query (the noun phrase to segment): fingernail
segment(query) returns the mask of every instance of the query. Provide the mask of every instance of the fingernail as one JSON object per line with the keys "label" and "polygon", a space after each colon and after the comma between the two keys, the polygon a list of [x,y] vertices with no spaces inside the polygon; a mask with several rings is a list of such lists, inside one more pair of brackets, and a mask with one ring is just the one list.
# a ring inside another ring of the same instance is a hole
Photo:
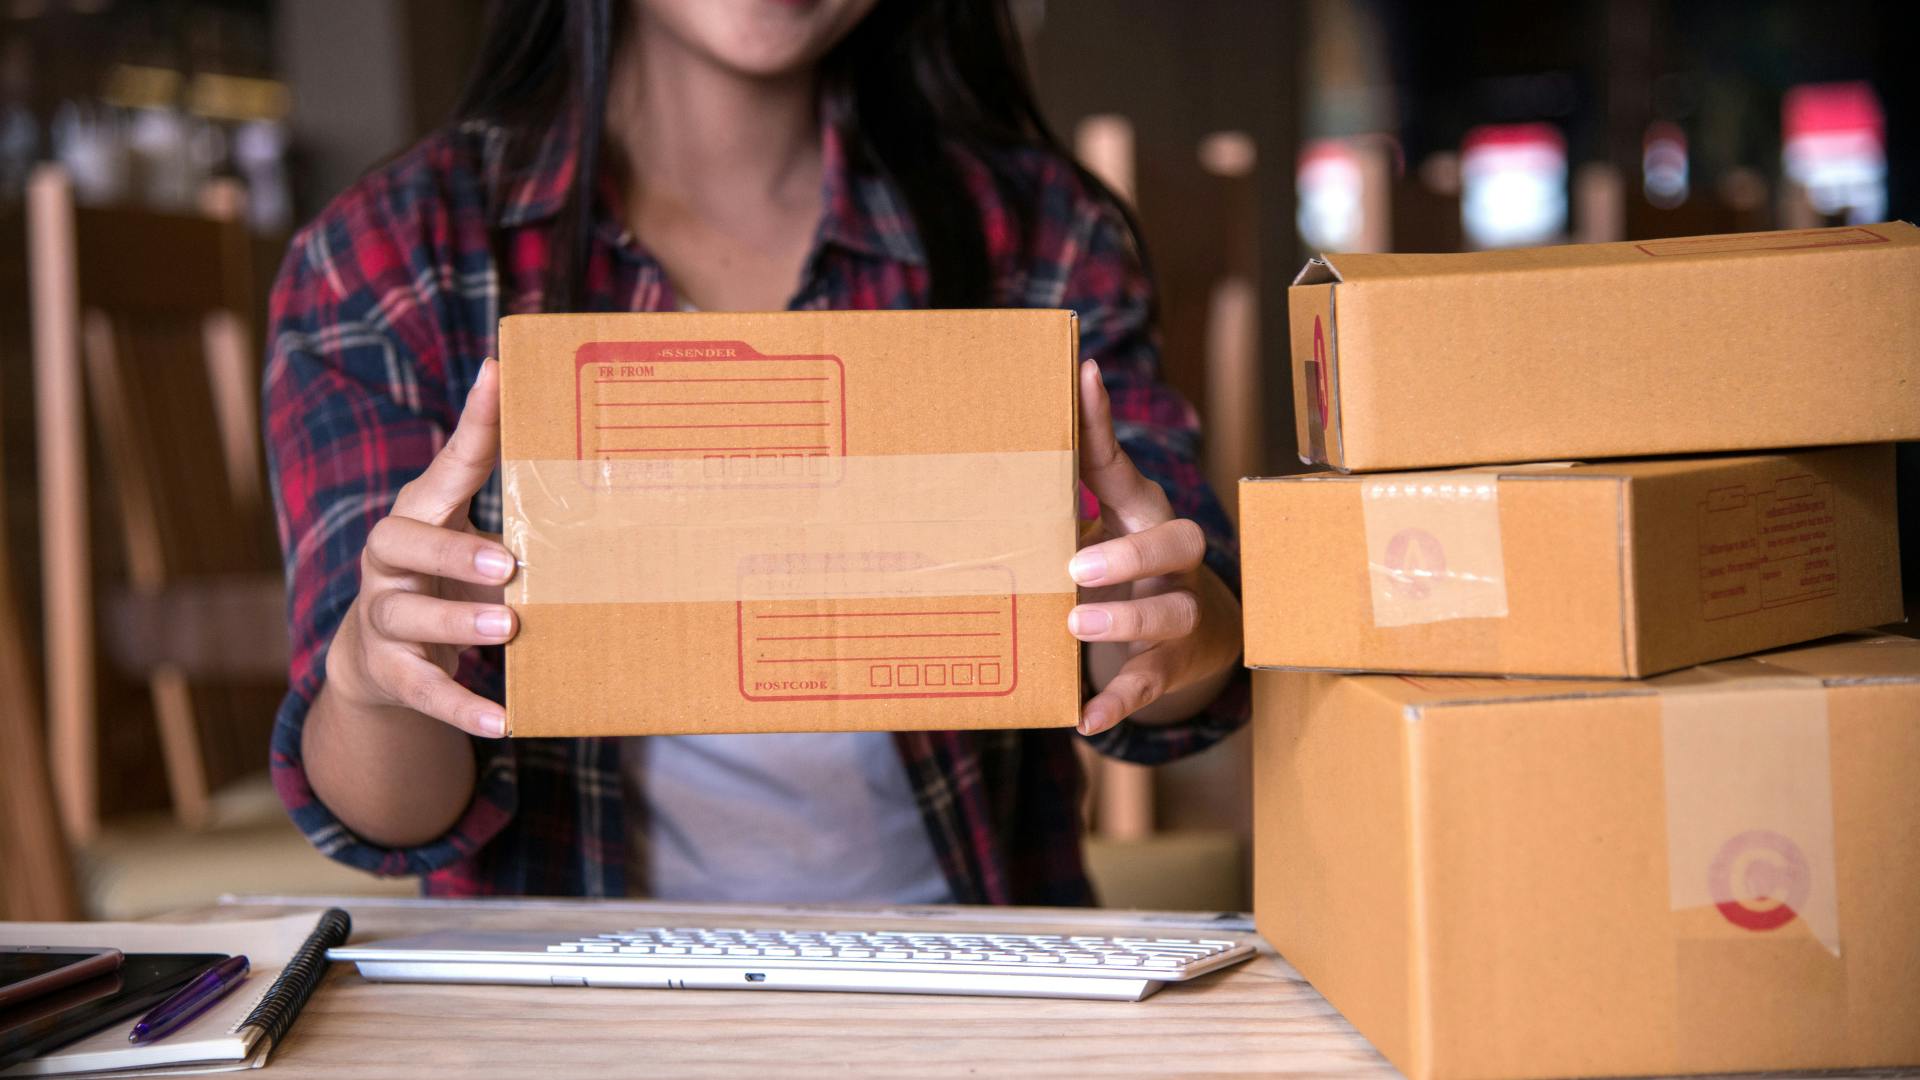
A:
{"label": "fingernail", "polygon": [[1082,717],[1078,726],[1079,732],[1084,735],[1091,735],[1096,734],[1105,729],[1104,715],[1089,709]]}
{"label": "fingernail", "polygon": [[484,548],[476,553],[474,560],[475,567],[482,574],[492,579],[503,580],[511,574],[514,568],[514,561],[509,555],[502,551],[492,548]]}
{"label": "fingernail", "polygon": [[1096,584],[1104,580],[1108,571],[1108,562],[1104,555],[1096,551],[1089,550],[1078,553],[1070,561],[1068,569],[1070,575],[1075,582],[1085,585]]}
{"label": "fingernail", "polygon": [[1082,636],[1105,634],[1112,629],[1112,617],[1108,611],[1097,608],[1075,608],[1069,615],[1069,628],[1072,633]]}
{"label": "fingernail", "polygon": [[510,634],[512,629],[512,617],[507,611],[500,609],[489,609],[476,615],[475,624],[477,632],[488,637],[503,638]]}
{"label": "fingernail", "polygon": [[506,718],[502,712],[483,712],[477,718],[477,725],[480,729],[483,736],[491,738],[499,738],[504,737],[506,730]]}

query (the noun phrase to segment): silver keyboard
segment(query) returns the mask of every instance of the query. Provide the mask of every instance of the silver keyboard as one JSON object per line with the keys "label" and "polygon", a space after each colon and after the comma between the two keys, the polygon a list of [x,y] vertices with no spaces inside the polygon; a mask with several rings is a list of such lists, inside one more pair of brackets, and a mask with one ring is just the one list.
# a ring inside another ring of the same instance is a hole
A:
{"label": "silver keyboard", "polygon": [[826,991],[1046,997],[1136,1001],[1171,983],[1192,979],[1253,956],[1253,945],[1229,940],[1115,936],[898,931],[653,927],[557,940],[549,932],[439,931],[419,936],[329,949],[330,959],[356,963],[363,978],[391,981],[493,983],[582,987]]}
{"label": "silver keyboard", "polygon": [[620,933],[608,933],[547,945],[548,954],[601,954],[671,958],[704,957],[835,960],[879,963],[1001,966],[1023,965],[1054,970],[1089,968],[1173,974],[1234,949],[1235,941],[1081,936],[677,928],[646,928]]}

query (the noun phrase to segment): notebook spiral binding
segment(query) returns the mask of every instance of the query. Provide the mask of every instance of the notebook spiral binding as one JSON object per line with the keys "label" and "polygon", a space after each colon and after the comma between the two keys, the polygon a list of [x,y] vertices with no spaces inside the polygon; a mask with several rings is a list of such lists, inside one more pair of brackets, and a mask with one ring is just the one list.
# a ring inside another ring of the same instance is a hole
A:
{"label": "notebook spiral binding", "polygon": [[261,1029],[269,1048],[281,1040],[323,977],[328,963],[325,956],[327,949],[345,944],[351,932],[351,920],[347,911],[334,907],[323,914],[314,931],[305,941],[240,1027]]}

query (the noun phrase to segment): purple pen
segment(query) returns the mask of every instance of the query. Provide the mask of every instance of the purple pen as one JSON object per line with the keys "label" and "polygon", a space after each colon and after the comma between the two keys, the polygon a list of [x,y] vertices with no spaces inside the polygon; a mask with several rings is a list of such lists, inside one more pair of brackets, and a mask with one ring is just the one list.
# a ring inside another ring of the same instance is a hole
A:
{"label": "purple pen", "polygon": [[150,1042],[164,1037],[195,1018],[241,983],[250,971],[249,959],[243,955],[231,957],[208,969],[146,1014],[134,1027],[129,1035],[129,1041],[136,1044]]}

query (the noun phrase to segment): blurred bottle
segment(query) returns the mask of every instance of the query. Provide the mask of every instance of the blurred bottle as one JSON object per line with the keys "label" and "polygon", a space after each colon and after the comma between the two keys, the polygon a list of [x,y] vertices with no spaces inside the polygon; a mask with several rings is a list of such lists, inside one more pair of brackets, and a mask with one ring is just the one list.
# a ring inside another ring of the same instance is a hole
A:
{"label": "blurred bottle", "polygon": [[93,103],[70,101],[61,104],[56,110],[51,129],[54,158],[66,168],[72,180],[77,201],[87,204],[111,203],[126,199],[130,186],[131,166],[122,119],[113,108]]}
{"label": "blurred bottle", "polygon": [[241,123],[233,133],[232,154],[234,166],[244,180],[248,189],[247,212],[249,225],[257,232],[274,233],[286,230],[292,223],[292,196],[287,164],[289,137],[286,127],[282,121],[261,119]]}

